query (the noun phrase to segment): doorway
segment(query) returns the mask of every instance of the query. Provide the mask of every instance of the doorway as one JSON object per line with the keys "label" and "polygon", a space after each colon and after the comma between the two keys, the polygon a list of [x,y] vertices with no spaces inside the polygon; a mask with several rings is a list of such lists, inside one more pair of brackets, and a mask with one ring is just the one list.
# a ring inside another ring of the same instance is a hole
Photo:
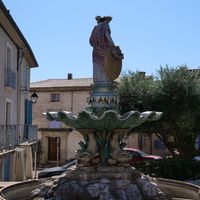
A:
{"label": "doorway", "polygon": [[48,161],[58,161],[56,162],[60,161],[60,137],[49,137],[48,140]]}

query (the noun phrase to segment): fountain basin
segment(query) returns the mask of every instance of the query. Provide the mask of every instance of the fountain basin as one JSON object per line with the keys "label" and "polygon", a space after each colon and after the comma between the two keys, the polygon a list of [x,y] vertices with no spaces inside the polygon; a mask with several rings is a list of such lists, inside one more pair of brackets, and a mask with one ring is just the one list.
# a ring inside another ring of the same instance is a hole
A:
{"label": "fountain basin", "polygon": [[31,196],[31,191],[32,191],[38,187],[42,182],[42,180],[27,180],[29,181],[25,181],[18,183],[5,187],[1,188],[0,191],[0,200],[32,200],[33,198]]}
{"label": "fountain basin", "polygon": [[[152,181],[156,183],[161,191],[171,199],[176,200],[180,199],[185,200],[199,200],[200,198],[200,187],[196,185],[179,181],[167,179],[159,178],[152,178]],[[0,199],[3,200],[32,200],[31,193],[34,189],[39,187],[44,181],[45,180],[32,180],[30,181],[26,181],[2,188],[0,191]]]}
{"label": "fountain basin", "polygon": [[200,187],[196,185],[180,181],[168,179],[160,178],[156,178],[158,179],[154,179],[154,181],[158,186],[161,191],[165,194],[176,199],[185,199],[190,200],[188,199],[195,200],[199,200],[200,198]]}

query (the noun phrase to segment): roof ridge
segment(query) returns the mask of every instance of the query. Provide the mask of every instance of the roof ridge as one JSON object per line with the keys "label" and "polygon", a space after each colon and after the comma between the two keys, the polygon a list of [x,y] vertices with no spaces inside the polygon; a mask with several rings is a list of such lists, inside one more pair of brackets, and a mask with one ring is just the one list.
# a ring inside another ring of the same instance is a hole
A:
{"label": "roof ridge", "polygon": [[49,79],[41,80],[32,82],[30,83],[34,83],[48,81],[59,80],[57,81],[62,80],[67,80],[71,81],[76,80],[89,80],[94,78],[75,78],[71,79],[63,78],[51,78]]}

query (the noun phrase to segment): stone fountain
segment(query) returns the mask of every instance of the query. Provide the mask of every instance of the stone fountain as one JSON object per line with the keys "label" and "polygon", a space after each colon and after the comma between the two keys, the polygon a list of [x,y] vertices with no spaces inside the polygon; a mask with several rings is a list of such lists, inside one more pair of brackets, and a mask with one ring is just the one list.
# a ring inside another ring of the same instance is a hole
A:
{"label": "stone fountain", "polygon": [[82,199],[87,200],[93,199],[106,200],[125,200],[134,199],[138,200],[147,199],[166,199],[165,195],[160,191],[156,185],[129,164],[129,155],[123,149],[125,145],[124,139],[130,129],[141,125],[147,121],[153,121],[158,120],[163,113],[159,112],[149,111],[141,113],[137,111],[131,111],[123,115],[119,115],[119,96],[115,89],[116,85],[115,79],[118,77],[121,71],[123,55],[119,46],[115,46],[110,34],[109,22],[113,19],[109,16],[104,17],[96,16],[97,23],[92,32],[90,39],[90,43],[93,47],[93,76],[94,84],[91,90],[90,96],[87,100],[88,106],[77,115],[68,111],[50,112],[44,114],[48,120],[57,120],[75,129],[82,134],[84,141],[80,141],[80,149],[76,151],[77,164],[75,170],[68,170],[64,176],[49,184],[45,184],[37,193],[35,199],[40,199],[41,195],[45,199],[68,200]]}

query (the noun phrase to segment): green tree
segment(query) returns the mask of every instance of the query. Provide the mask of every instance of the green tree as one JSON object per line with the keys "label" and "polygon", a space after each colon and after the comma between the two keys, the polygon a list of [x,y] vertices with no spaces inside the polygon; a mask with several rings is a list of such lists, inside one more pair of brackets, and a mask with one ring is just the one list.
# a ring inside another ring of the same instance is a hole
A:
{"label": "green tree", "polygon": [[197,153],[194,148],[195,140],[198,134],[200,134],[200,77],[198,76],[198,72],[190,72],[186,66],[181,66],[174,68],[167,66],[164,67],[160,67],[157,77],[148,78],[141,76],[141,73],[133,72],[130,71],[122,76],[118,89],[121,97],[120,104],[122,114],[131,110],[137,110],[141,112],[150,110],[163,112],[162,118],[156,122],[148,122],[141,126],[133,130],[139,133],[151,134],[154,133],[157,137],[161,139],[172,155],[177,155],[176,151],[183,157],[192,157]]}

